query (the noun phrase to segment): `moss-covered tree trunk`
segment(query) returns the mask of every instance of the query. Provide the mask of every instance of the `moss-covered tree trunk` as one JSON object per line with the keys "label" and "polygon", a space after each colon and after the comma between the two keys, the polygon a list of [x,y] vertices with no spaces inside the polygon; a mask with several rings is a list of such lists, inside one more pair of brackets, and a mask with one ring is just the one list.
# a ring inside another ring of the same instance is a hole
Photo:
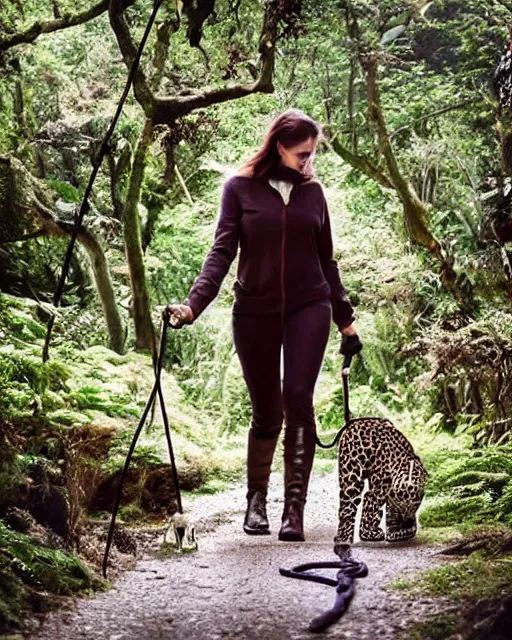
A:
{"label": "moss-covered tree trunk", "polygon": [[[52,210],[51,197],[46,187],[29,173],[20,161],[13,158],[0,157],[0,244],[31,239],[35,237],[48,236],[69,237],[72,233],[72,224],[58,219]],[[87,251],[97,289],[102,305],[109,336],[109,348],[119,353],[123,353],[125,344],[125,330],[116,301],[107,259],[100,243],[92,233],[82,228],[76,238]]]}
{"label": "moss-covered tree trunk", "polygon": [[[381,102],[378,81],[378,65],[383,56],[379,53],[368,49],[363,40],[354,6],[351,2],[342,1],[339,6],[345,14],[347,31],[353,46],[353,54],[357,57],[366,77],[369,121],[374,125],[379,147],[380,156],[383,162],[370,160],[356,152],[355,133],[351,131],[351,149],[346,148],[339,140],[333,140],[332,145],[334,151],[358,170],[363,172],[386,188],[392,188],[401,200],[404,216],[404,223],[409,239],[413,244],[426,249],[440,265],[442,285],[453,295],[463,309],[472,306],[472,288],[467,278],[456,273],[441,244],[430,231],[428,224],[428,209],[418,196],[414,188],[401,171],[392,146]],[[349,98],[348,112],[349,122],[353,124],[353,106]],[[353,80],[353,69],[349,81],[349,94]]]}
{"label": "moss-covered tree trunk", "polygon": [[[109,338],[109,348],[120,354],[124,353],[126,338],[126,330],[122,322],[116,300],[109,269],[108,261],[99,241],[92,233],[82,229],[78,234],[77,239],[87,252],[95,282],[102,306]],[[72,233],[72,227],[64,224],[46,223],[47,235],[65,236],[69,237]]]}
{"label": "moss-covered tree trunk", "polygon": [[146,281],[140,221],[138,207],[146,163],[147,152],[152,141],[153,129],[151,120],[147,119],[136,146],[123,214],[123,224],[126,256],[130,274],[130,278],[133,301],[133,310],[135,329],[135,346],[137,350],[154,351],[155,343],[154,329],[151,318],[150,307],[150,298]]}
{"label": "moss-covered tree trunk", "polygon": [[419,198],[411,184],[403,175],[400,169],[393,149],[390,140],[386,122],[383,114],[377,81],[377,75],[378,61],[375,55],[361,55],[361,64],[367,75],[369,116],[376,127],[380,150],[385,160],[389,176],[400,199],[403,206],[405,225],[411,242],[429,251],[441,265],[441,279],[445,288],[452,293],[460,304],[466,304],[461,294],[457,280],[457,275],[447,258],[439,242],[430,231],[427,221],[428,217],[428,211],[425,205]]}
{"label": "moss-covered tree trunk", "polygon": [[425,249],[431,253],[441,265],[441,277],[444,287],[453,294],[460,304],[465,304],[457,283],[457,275],[443,250],[441,245],[431,232],[427,223],[428,211],[424,203],[419,199],[412,186],[402,173],[399,166],[391,144],[381,104],[377,81],[377,60],[370,55],[361,56],[361,63],[367,75],[369,112],[369,118],[375,125],[381,153],[385,162],[385,170],[373,163],[368,159],[353,152],[343,146],[339,140],[333,140],[332,145],[334,151],[347,162],[356,169],[363,172],[386,188],[393,189],[399,197],[402,204],[404,215],[404,224],[409,238],[412,243]]}
{"label": "moss-covered tree trunk", "polygon": [[[165,97],[157,95],[163,75],[171,35],[180,25],[172,20],[164,22],[158,29],[153,58],[153,72],[146,75],[140,67],[133,77],[133,89],[135,97],[144,112],[146,120],[134,154],[123,211],[124,237],[131,282],[136,340],[136,349],[154,351],[154,330],[151,320],[149,295],[145,277],[142,240],[138,207],[146,163],[147,152],[153,136],[153,128],[157,125],[175,126],[176,120],[197,109],[260,92],[273,92],[274,58],[280,12],[278,0],[270,0],[264,4],[263,22],[259,40],[260,65],[258,78],[253,83],[216,88],[208,91],[194,90],[188,95]],[[129,25],[124,14],[127,5],[121,0],[111,0],[109,7],[110,22],[126,65],[130,68],[136,55],[136,48]]]}

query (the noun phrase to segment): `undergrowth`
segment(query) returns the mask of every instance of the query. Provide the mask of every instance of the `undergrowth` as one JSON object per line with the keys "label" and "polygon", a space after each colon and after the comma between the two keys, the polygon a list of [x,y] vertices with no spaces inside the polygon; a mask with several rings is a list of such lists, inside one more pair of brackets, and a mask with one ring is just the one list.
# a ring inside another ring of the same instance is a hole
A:
{"label": "undergrowth", "polygon": [[0,631],[6,631],[10,626],[22,624],[24,612],[30,610],[45,610],[51,606],[52,600],[51,595],[60,596],[69,596],[88,592],[101,586],[102,582],[80,560],[64,551],[47,548],[38,543],[34,537],[12,531],[0,521]]}
{"label": "undergrowth", "polygon": [[483,552],[474,552],[466,559],[430,570],[416,577],[397,580],[392,586],[396,589],[406,592],[409,597],[417,598],[426,595],[449,598],[449,610],[409,627],[401,637],[419,640],[444,640],[448,638],[455,640],[504,640],[510,636],[510,617],[512,613],[512,558],[508,555],[494,555]]}
{"label": "undergrowth", "polygon": [[420,520],[421,524],[428,527],[442,527],[460,525],[473,525],[494,522],[512,525],[512,448],[508,446],[488,446],[473,450],[431,452],[424,457],[424,461],[430,473],[426,494],[427,498],[426,505],[421,513]]}
{"label": "undergrowth", "polygon": [[465,559],[430,570],[413,579],[398,579],[393,586],[397,589],[406,591],[411,595],[427,594],[435,596],[447,596],[455,600],[468,599],[473,600],[492,597],[497,594],[512,593],[512,558],[506,556],[493,558],[478,552]]}

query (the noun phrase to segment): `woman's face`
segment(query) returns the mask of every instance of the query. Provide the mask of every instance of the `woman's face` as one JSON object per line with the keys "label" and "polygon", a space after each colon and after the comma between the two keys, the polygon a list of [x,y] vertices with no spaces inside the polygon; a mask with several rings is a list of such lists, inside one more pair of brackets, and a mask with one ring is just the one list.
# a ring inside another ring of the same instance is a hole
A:
{"label": "woman's face", "polygon": [[311,137],[298,144],[287,148],[277,141],[277,149],[281,157],[281,161],[284,166],[291,168],[302,173],[308,172],[309,173],[312,169],[313,162],[318,139]]}

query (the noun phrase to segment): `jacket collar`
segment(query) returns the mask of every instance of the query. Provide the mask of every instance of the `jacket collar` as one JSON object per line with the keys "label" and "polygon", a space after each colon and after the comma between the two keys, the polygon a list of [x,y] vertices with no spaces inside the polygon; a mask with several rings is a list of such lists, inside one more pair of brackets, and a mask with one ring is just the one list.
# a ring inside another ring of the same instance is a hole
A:
{"label": "jacket collar", "polygon": [[287,167],[283,165],[277,165],[270,168],[265,175],[266,178],[276,180],[280,180],[293,183],[291,184],[301,184],[310,180],[309,176],[307,176],[291,168]]}

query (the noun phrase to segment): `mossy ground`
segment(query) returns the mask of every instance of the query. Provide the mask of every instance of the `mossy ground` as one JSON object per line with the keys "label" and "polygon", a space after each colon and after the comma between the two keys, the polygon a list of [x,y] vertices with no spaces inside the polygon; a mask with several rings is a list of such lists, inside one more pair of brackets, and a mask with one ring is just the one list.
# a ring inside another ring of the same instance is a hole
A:
{"label": "mossy ground", "polygon": [[[146,355],[132,353],[122,356],[98,345],[82,348],[57,340],[48,363],[42,363],[41,352],[45,332],[43,323],[38,319],[38,304],[0,294],[0,415],[6,420],[0,455],[0,506],[5,513],[18,485],[23,483],[30,465],[40,463],[65,479],[75,523],[87,515],[87,504],[100,482],[119,473],[154,379],[151,358]],[[0,631],[18,628],[30,612],[45,611],[58,597],[84,593],[102,587],[103,581],[76,556],[65,551],[49,548],[39,538],[12,531],[0,518]],[[245,470],[244,441],[235,439],[227,445],[200,413],[187,405],[183,392],[170,373],[163,371],[162,381],[180,475],[195,493],[212,493],[241,478]],[[156,470],[168,468],[168,451],[159,409],[143,430],[131,466],[142,489],[142,480]],[[129,500],[121,506],[120,520],[131,525],[142,522],[148,517],[136,488],[128,488]],[[111,515],[105,510],[102,515],[107,518]]]}
{"label": "mossy ground", "polygon": [[[75,447],[74,451],[82,461],[87,460],[101,477],[112,476],[119,472],[153,380],[150,357],[139,354],[118,355],[98,345],[78,349],[65,342],[57,343],[49,365],[41,364],[40,353],[44,331],[37,318],[36,305],[0,297],[0,375],[1,404],[13,419],[34,423],[44,415],[45,432],[50,428],[52,438],[46,438],[42,449],[20,452],[20,456],[49,456],[59,460],[64,440]],[[507,523],[511,513],[510,446],[473,448],[471,438],[462,433],[451,435],[441,431],[434,418],[426,424],[423,409],[411,401],[405,386],[396,385],[388,391],[359,382],[357,366],[351,392],[351,408],[354,415],[378,415],[389,418],[408,436],[430,472],[425,504],[421,514],[420,540],[441,543],[456,538],[467,524],[496,522]],[[189,402],[193,387],[177,383],[172,366],[163,375],[163,384],[180,474],[188,483],[189,492],[185,500],[224,489],[244,477],[246,434],[241,430],[222,429],[200,405]],[[452,589],[454,583],[462,585],[458,598],[463,602],[507,592],[509,588],[504,575],[507,564],[494,558],[491,562],[492,571],[486,574],[484,564],[461,564],[457,573],[454,564],[430,578],[430,589]],[[320,437],[325,440],[342,425],[343,407],[339,381],[339,356],[330,345],[316,398]],[[149,470],[168,463],[167,447],[159,411],[155,410],[153,422],[143,430],[133,461],[133,468]],[[45,605],[15,572],[10,562],[2,567],[6,596],[12,604],[4,616],[7,625],[16,623],[24,607],[36,609]],[[218,402],[237,401],[234,423],[246,423],[246,400],[240,396],[241,383],[239,375],[226,378]],[[51,557],[44,562],[57,565],[70,574],[69,591],[93,588],[72,580],[77,570],[67,556]],[[337,452],[335,448],[327,451],[318,450],[314,473],[329,473],[335,468]],[[132,501],[122,505],[121,517],[126,522],[140,522],[146,516],[136,495]],[[70,433],[89,446],[95,435],[106,444],[102,451],[90,450],[85,458]],[[429,637],[444,637],[453,621],[447,617],[432,623]],[[475,570],[482,572],[481,582],[489,587],[479,595],[467,593]],[[77,467],[76,481],[92,478]],[[283,464],[278,453],[275,468]]]}
{"label": "mossy ground", "polygon": [[[483,640],[489,638],[493,640],[504,640],[509,637],[508,631],[503,631],[509,624],[512,613],[512,557],[508,554],[480,551],[471,553],[468,557],[462,560],[453,559],[447,564],[414,577],[398,580],[391,586],[412,598],[427,595],[448,598],[454,603],[449,612],[441,614],[407,629],[404,637],[420,640],[443,640],[450,638],[461,640]],[[505,545],[509,545],[512,531],[506,528],[484,531],[484,540],[487,535],[488,548],[500,549],[499,540],[500,534]],[[470,541],[478,536],[478,531],[474,530],[465,537]]]}
{"label": "mossy ground", "polygon": [[475,600],[492,597],[497,594],[512,594],[512,557],[489,557],[477,552],[466,559],[452,562],[427,572],[415,578],[398,581],[393,584],[395,588],[406,591],[411,594],[418,593],[424,593],[437,596],[448,596],[458,600]]}
{"label": "mossy ground", "polygon": [[87,593],[102,587],[103,582],[80,560],[71,554],[61,550],[48,548],[39,543],[34,537],[12,531],[0,521],[0,632],[4,632],[13,627],[21,625],[28,612],[42,612],[51,607],[57,596],[68,596]]}

